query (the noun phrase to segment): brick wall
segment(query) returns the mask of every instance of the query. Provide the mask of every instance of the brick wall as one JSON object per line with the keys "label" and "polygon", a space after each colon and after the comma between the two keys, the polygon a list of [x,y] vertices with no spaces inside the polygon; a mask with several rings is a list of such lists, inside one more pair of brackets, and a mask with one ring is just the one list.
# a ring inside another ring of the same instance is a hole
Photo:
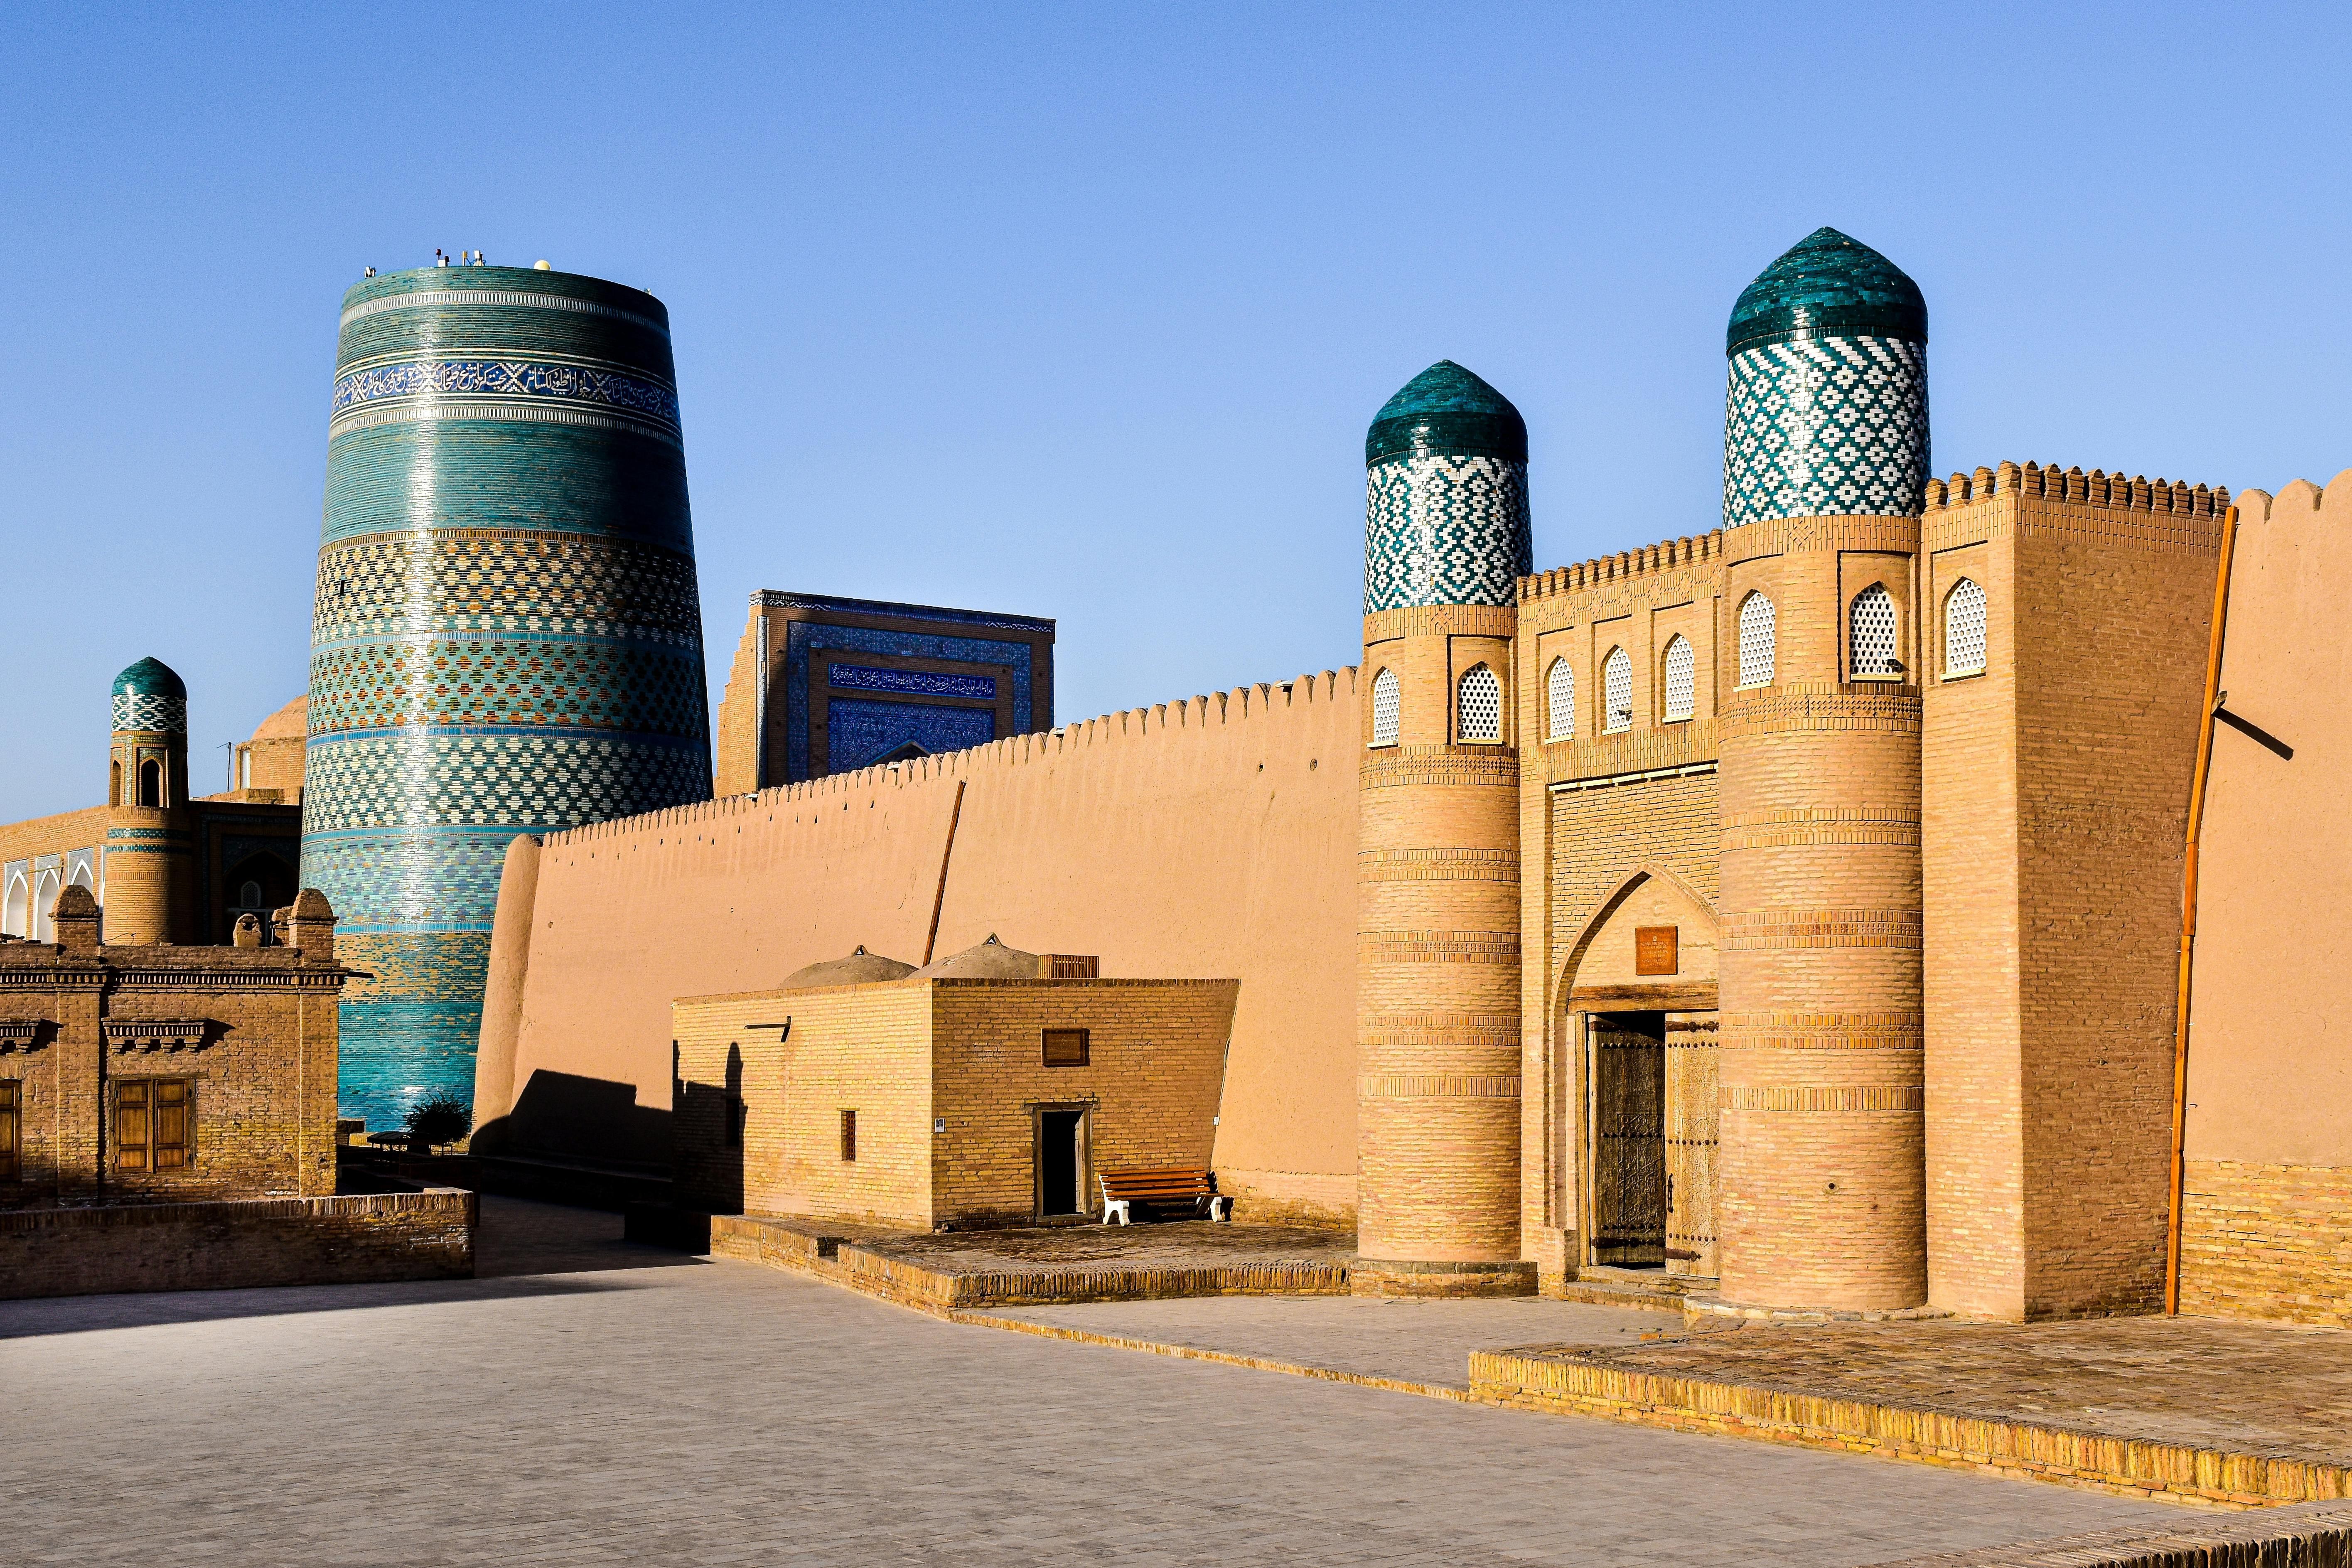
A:
{"label": "brick wall", "polygon": [[2179,1308],[2184,1313],[2352,1328],[2352,1169],[2191,1160],[2186,1166]]}
{"label": "brick wall", "polygon": [[472,1277],[477,1195],[450,1188],[422,1193],[10,1211],[0,1214],[0,1297],[25,1298],[134,1291],[205,1289]]}

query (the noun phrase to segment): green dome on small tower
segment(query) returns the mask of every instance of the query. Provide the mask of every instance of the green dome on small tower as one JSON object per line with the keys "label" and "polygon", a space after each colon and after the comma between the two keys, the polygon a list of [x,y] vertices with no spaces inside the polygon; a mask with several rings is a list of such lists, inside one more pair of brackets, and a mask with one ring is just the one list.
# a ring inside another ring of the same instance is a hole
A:
{"label": "green dome on small tower", "polygon": [[1528,459],[1526,422],[1509,400],[1475,374],[1451,361],[1444,359],[1414,377],[1382,406],[1367,433],[1365,450],[1367,467],[1415,451],[1494,458],[1522,464]]}
{"label": "green dome on small tower", "polygon": [[166,665],[151,657],[144,658],[124,669],[115,678],[111,689],[115,696],[135,695],[185,700],[186,689],[180,677]]}
{"label": "green dome on small tower", "polygon": [[1746,349],[1814,336],[1879,337],[1925,344],[1927,335],[1927,306],[1917,285],[1884,255],[1833,228],[1823,226],[1781,255],[1742,291],[1729,320],[1726,353],[1734,357]]}

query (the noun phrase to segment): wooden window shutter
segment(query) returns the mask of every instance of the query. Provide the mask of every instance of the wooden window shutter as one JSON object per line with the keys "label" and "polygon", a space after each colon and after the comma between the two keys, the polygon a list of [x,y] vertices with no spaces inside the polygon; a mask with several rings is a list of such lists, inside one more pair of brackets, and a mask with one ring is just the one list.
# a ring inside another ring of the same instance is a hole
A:
{"label": "wooden window shutter", "polygon": [[841,1112],[841,1159],[845,1162],[854,1162],[857,1159],[856,1145],[856,1110],[845,1108]]}
{"label": "wooden window shutter", "polygon": [[159,1170],[183,1168],[191,1163],[193,1083],[186,1079],[159,1079],[153,1084],[152,1132],[153,1168]]}
{"label": "wooden window shutter", "polygon": [[116,1164],[123,1170],[149,1170],[149,1085],[146,1079],[118,1080],[114,1094]]}
{"label": "wooden window shutter", "polygon": [[1089,1065],[1089,1030],[1083,1028],[1047,1028],[1043,1031],[1043,1064],[1047,1067],[1084,1067]]}
{"label": "wooden window shutter", "polygon": [[20,1128],[21,1108],[19,1082],[12,1080],[0,1080],[0,1180],[16,1180],[20,1173]]}

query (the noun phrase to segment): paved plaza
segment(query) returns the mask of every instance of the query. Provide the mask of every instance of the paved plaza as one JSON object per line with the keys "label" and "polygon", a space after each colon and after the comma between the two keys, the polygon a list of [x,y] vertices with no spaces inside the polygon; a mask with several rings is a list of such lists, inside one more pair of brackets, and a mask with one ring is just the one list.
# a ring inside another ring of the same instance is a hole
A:
{"label": "paved plaza", "polygon": [[[2186,1517],[2179,1508],[1923,1467],[1508,1411],[952,1323],[785,1273],[626,1246],[614,1216],[485,1198],[481,1279],[465,1281],[0,1303],[0,1438],[7,1446],[8,1558],[22,1563],[445,1564],[1114,1562],[1125,1563],[1872,1563],[1943,1551]],[[1367,1364],[1489,1325],[1459,1306],[1428,1309],[1240,1300],[1087,1309],[1100,1323],[1183,1328],[1182,1316],[1230,1309],[1234,1340],[1289,1348],[1337,1330]],[[1639,1336],[1638,1317],[1588,1308],[1594,1343]]]}

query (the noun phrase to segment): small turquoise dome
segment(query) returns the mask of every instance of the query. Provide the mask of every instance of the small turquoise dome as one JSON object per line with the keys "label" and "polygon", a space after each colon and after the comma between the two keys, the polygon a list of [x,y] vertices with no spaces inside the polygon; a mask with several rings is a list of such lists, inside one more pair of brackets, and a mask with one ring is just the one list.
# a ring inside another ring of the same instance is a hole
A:
{"label": "small turquoise dome", "polygon": [[1438,362],[1413,378],[1383,405],[1366,434],[1366,466],[1417,451],[1493,458],[1521,463],[1528,461],[1528,437],[1524,419],[1509,400],[1475,374],[1449,360]]}
{"label": "small turquoise dome", "polygon": [[1814,231],[1775,260],[1741,294],[1731,315],[1727,334],[1727,354],[1734,357],[1744,350],[1810,336],[1888,337],[1924,345],[1928,335],[1925,299],[1913,280],[1882,254],[1830,226]]}
{"label": "small turquoise dome", "polygon": [[185,700],[186,689],[181,679],[171,668],[152,657],[144,658],[124,669],[115,678],[111,689],[114,696],[144,696]]}

